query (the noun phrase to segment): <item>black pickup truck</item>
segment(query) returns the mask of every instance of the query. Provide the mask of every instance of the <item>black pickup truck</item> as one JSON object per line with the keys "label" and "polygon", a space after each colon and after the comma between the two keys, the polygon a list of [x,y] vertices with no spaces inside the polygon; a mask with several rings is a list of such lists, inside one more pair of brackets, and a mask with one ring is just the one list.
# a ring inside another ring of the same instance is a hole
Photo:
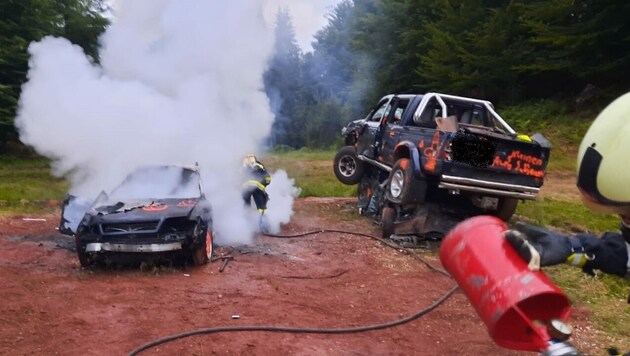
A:
{"label": "black pickup truck", "polygon": [[347,184],[359,184],[359,210],[381,220],[385,236],[392,232],[392,221],[401,221],[428,203],[438,206],[441,212],[462,218],[488,213],[508,221],[515,211],[519,200],[535,199],[543,183],[551,145],[541,134],[530,136],[516,133],[499,115],[489,101],[437,93],[422,94],[393,94],[383,97],[364,119],[351,122],[341,130],[347,144],[339,150],[334,159],[334,173],[341,182]]}

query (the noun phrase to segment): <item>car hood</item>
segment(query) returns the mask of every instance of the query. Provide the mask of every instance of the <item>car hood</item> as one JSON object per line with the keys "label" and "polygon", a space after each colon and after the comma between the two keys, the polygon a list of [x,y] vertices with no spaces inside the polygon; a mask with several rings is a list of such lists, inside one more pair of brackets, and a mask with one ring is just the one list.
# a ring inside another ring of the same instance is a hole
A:
{"label": "car hood", "polygon": [[146,221],[161,220],[166,218],[179,217],[188,217],[197,206],[200,200],[198,197],[191,199],[156,199],[138,200],[120,201],[112,200],[92,206],[86,214],[91,216],[90,223],[96,223],[117,222]]}

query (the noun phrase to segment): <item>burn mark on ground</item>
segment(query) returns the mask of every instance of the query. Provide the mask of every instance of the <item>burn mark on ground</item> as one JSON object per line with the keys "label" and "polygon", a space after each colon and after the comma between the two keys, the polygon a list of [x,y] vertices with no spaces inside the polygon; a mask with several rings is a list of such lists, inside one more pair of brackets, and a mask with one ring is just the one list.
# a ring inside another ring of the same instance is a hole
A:
{"label": "burn mark on ground", "polygon": [[6,240],[15,242],[24,243],[28,243],[37,244],[38,246],[45,247],[64,249],[69,251],[76,252],[74,238],[63,235],[52,235],[54,236],[46,235],[39,235],[35,236],[10,236],[6,237]]}

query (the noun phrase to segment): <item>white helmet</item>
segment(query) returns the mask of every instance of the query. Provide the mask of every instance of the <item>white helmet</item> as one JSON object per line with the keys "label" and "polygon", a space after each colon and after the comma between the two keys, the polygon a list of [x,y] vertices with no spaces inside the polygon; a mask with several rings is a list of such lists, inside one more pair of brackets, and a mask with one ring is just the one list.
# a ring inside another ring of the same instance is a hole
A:
{"label": "white helmet", "polygon": [[627,160],[630,155],[630,92],[613,101],[603,110],[594,121],[585,135],[579,148],[577,166],[577,185],[581,193],[586,206],[594,210],[602,212],[612,212],[624,215],[630,215],[630,165]]}

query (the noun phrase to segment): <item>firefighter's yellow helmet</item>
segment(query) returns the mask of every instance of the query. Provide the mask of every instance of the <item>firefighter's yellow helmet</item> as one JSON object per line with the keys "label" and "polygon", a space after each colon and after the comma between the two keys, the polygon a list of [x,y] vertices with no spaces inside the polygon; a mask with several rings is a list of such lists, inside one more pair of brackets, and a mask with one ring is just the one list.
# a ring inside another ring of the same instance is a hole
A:
{"label": "firefighter's yellow helmet", "polygon": [[256,164],[257,160],[254,154],[247,154],[243,159],[243,166],[253,166]]}
{"label": "firefighter's yellow helmet", "polygon": [[630,93],[626,93],[611,103],[599,114],[586,133],[579,148],[577,166],[577,185],[587,206],[595,211],[619,213],[626,216],[630,215],[630,166],[627,162],[630,152]]}

